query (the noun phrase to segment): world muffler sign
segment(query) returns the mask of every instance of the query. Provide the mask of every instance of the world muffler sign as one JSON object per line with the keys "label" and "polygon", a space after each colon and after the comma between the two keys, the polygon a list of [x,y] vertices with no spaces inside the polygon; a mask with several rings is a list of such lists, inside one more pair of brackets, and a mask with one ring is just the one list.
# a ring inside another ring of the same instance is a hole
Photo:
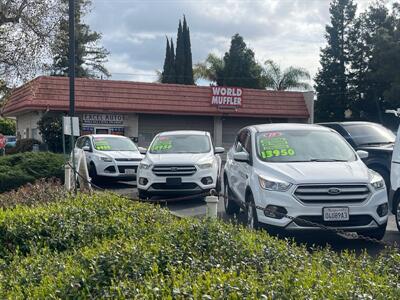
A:
{"label": "world muffler sign", "polygon": [[232,87],[211,87],[212,91],[212,97],[211,104],[220,107],[241,107],[242,105],[242,100],[243,90],[242,88]]}

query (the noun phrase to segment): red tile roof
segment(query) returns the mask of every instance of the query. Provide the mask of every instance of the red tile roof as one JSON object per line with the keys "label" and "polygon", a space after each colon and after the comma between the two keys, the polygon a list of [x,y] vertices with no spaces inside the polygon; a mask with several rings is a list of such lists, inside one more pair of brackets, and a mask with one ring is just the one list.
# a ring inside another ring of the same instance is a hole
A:
{"label": "red tile roof", "polygon": [[[283,92],[248,89],[243,89],[243,105],[236,110],[232,109],[221,109],[211,105],[211,88],[202,86],[190,86],[171,84],[148,83],[124,81],[84,79],[80,78],[76,80],[76,112],[117,112],[128,113],[132,112],[143,113],[200,115],[220,115],[262,117],[275,117],[308,118],[309,115],[302,92]],[[43,110],[68,111],[69,103],[69,82],[67,77],[47,77],[41,76],[14,90],[3,109],[2,113],[7,116],[14,116],[24,112],[35,110]]]}

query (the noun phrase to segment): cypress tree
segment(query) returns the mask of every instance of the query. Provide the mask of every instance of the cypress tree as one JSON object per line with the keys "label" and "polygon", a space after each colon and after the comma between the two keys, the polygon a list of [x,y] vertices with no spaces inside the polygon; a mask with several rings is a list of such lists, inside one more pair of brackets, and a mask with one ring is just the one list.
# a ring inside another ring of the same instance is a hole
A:
{"label": "cypress tree", "polygon": [[171,55],[170,50],[170,45],[169,40],[167,37],[166,46],[166,51],[164,63],[161,82],[164,83],[169,83],[171,73],[170,66],[171,63],[170,58]]}
{"label": "cypress tree", "polygon": [[190,31],[186,21],[186,19],[184,15],[183,25],[183,29],[184,49],[185,56],[184,75],[184,83],[187,85],[193,85],[194,83],[193,73],[192,58],[191,46],[190,35]]}
{"label": "cypress tree", "polygon": [[176,70],[175,59],[174,44],[172,39],[171,37],[170,48],[169,66],[170,67],[169,82],[170,83],[175,83],[177,82],[176,77]]}
{"label": "cypress tree", "polygon": [[184,43],[183,30],[182,25],[180,20],[179,22],[177,37],[177,41],[175,59],[175,61],[176,83],[180,84],[184,84],[185,83],[184,79],[185,79],[184,75],[185,71],[185,47]]}

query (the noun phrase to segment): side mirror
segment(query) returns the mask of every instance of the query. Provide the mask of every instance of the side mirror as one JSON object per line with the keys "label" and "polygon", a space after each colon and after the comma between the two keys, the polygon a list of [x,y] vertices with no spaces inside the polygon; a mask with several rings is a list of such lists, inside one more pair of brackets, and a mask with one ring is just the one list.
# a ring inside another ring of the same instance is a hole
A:
{"label": "side mirror", "polygon": [[138,147],[139,152],[144,155],[145,154],[147,153],[147,148],[142,147]]}
{"label": "side mirror", "polygon": [[89,152],[91,151],[90,147],[88,146],[84,146],[83,145],[82,150]]}
{"label": "side mirror", "polygon": [[235,161],[240,162],[244,162],[248,163],[250,160],[249,154],[245,152],[238,152],[234,153],[233,157]]}
{"label": "side mirror", "polygon": [[223,154],[225,151],[226,150],[222,147],[215,147],[214,152],[216,154]]}
{"label": "side mirror", "polygon": [[369,154],[367,151],[362,150],[358,150],[356,151],[358,155],[361,159],[365,159],[368,158]]}

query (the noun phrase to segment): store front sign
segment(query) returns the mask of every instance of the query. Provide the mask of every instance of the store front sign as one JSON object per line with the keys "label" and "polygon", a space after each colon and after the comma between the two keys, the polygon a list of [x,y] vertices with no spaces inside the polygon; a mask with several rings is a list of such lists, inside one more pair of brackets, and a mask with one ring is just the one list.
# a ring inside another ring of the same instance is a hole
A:
{"label": "store front sign", "polygon": [[230,87],[211,87],[212,91],[212,95],[211,104],[220,107],[241,107],[242,105],[243,88]]}
{"label": "store front sign", "polygon": [[124,121],[124,117],[123,115],[115,114],[83,114],[82,118],[82,122],[85,124],[89,124],[108,125],[123,125]]}

